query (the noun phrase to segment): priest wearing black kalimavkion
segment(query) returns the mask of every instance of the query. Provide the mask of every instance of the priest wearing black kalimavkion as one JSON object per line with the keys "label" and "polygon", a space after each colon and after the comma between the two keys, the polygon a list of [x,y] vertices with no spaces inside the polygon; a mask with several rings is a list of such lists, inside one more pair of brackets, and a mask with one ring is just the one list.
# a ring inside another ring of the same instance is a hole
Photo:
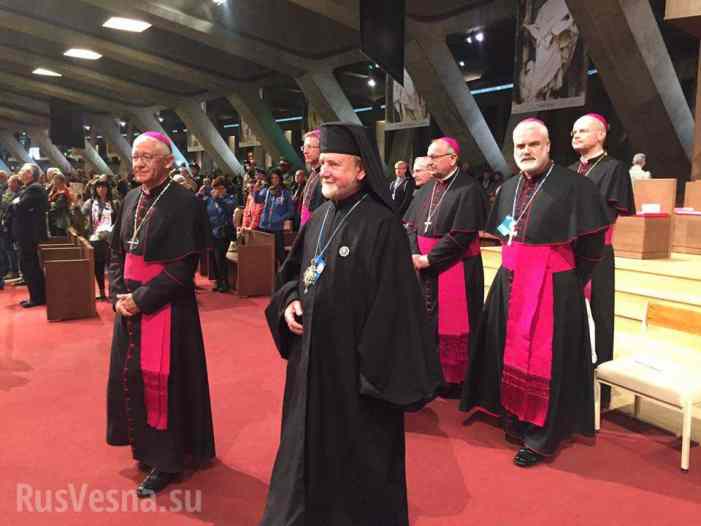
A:
{"label": "priest wearing black kalimavkion", "polygon": [[199,314],[195,297],[194,274],[207,234],[207,220],[199,201],[191,191],[171,181],[168,176],[173,160],[170,139],[157,132],[145,132],[134,141],[132,153],[134,177],[141,186],[128,192],[114,228],[110,269],[110,292],[116,313],[108,383],[107,443],[116,446],[131,446],[133,458],[147,475],[137,488],[137,495],[143,498],[157,493],[179,478],[186,465],[196,467],[214,457],[215,453],[207,371]]}
{"label": "priest wearing black kalimavkion", "polygon": [[281,435],[262,526],[409,526],[405,465],[404,412],[417,410],[434,398],[443,380],[411,261],[406,233],[395,212],[376,147],[371,143],[362,126],[343,123],[325,123],[320,131],[322,193],[329,200],[316,210],[300,232],[278,276],[279,287],[265,313],[277,348],[287,364]]}
{"label": "priest wearing black kalimavkion", "polygon": [[522,444],[513,461],[520,467],[530,467],[556,452],[562,440],[574,434],[594,436],[593,366],[584,293],[584,288],[602,255],[608,220],[607,212],[596,187],[590,180],[553,163],[549,158],[550,142],[547,127],[537,119],[526,119],[514,129],[514,158],[521,173],[502,184],[484,230],[502,239],[502,263],[492,283],[473,350],[461,404],[463,411],[478,407],[502,415],[507,437]]}
{"label": "priest wearing black kalimavkion", "polygon": [[419,274],[426,307],[432,326],[446,384],[441,393],[446,398],[459,398],[466,372],[471,336],[478,323],[483,306],[484,288],[483,266],[479,241],[479,230],[483,227],[487,209],[487,199],[480,185],[459,167],[459,144],[454,138],[445,137],[433,141],[428,150],[428,158],[432,165],[434,179],[418,191],[404,217],[412,251],[414,265]]}
{"label": "priest wearing black kalimavkion", "polygon": [[[627,167],[620,161],[610,156],[604,148],[609,126],[605,117],[594,112],[580,117],[575,123],[572,130],[572,147],[580,156],[580,161],[570,167],[596,184],[606,205],[609,227],[606,232],[604,253],[601,261],[594,269],[591,280],[585,289],[585,295],[589,299],[595,328],[594,346],[597,359],[596,365],[613,359],[615,308],[615,258],[612,243],[615,223],[619,215],[632,215],[636,212],[631,181]],[[608,407],[610,400],[610,387],[602,386],[602,407]]]}

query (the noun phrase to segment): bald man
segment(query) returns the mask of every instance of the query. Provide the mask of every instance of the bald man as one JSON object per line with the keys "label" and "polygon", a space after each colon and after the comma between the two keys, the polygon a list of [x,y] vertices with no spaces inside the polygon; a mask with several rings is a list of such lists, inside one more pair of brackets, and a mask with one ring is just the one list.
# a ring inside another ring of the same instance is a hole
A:
{"label": "bald man", "polygon": [[484,291],[483,268],[479,242],[479,232],[484,224],[487,206],[486,196],[477,181],[459,168],[460,146],[454,138],[445,137],[432,141],[428,149],[429,168],[435,177],[418,191],[404,217],[404,221],[410,241],[414,266],[419,274],[426,306],[438,347],[445,383],[442,395],[447,398],[460,398],[466,370],[472,333],[482,311]]}
{"label": "bald man", "polygon": [[[593,182],[597,187],[606,205],[608,225],[605,241],[605,247],[601,262],[595,267],[592,278],[585,291],[590,303],[595,326],[595,348],[597,359],[596,365],[613,359],[615,304],[615,261],[612,240],[614,226],[618,216],[636,214],[631,181],[625,164],[608,155],[604,147],[608,129],[608,123],[603,115],[592,113],[583,116],[576,121],[572,130],[572,147],[580,155],[580,161],[569,167]],[[610,388],[606,386],[602,390],[602,407],[608,407],[610,400]]]}
{"label": "bald man", "polygon": [[575,433],[594,435],[593,365],[583,289],[603,251],[604,234],[608,226],[606,211],[594,183],[550,161],[550,142],[548,130],[541,121],[529,119],[520,123],[514,131],[514,159],[521,173],[502,184],[484,230],[502,240],[502,264],[492,283],[474,346],[461,406],[466,411],[478,406],[502,415],[507,436],[523,445],[512,461],[518,466],[528,467],[555,453],[562,440]]}

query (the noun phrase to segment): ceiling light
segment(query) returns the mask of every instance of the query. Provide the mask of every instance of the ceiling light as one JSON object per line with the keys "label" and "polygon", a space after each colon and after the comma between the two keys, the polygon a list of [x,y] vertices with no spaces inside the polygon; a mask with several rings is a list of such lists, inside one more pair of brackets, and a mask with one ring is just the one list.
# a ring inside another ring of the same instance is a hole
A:
{"label": "ceiling light", "polygon": [[227,1],[225,0],[213,0],[214,3],[219,6],[224,4]]}
{"label": "ceiling light", "polygon": [[121,121],[120,119],[119,123],[121,127],[125,127],[127,123],[125,121]]}
{"label": "ceiling light", "polygon": [[459,61],[459,65],[460,67],[464,67],[465,66],[465,62],[463,61]]}
{"label": "ceiling light", "polygon": [[69,57],[90,60],[96,60],[101,59],[102,55],[98,53],[91,50],[85,49],[75,48],[71,48],[64,53],[64,55]]}
{"label": "ceiling light", "polygon": [[377,86],[376,85],[376,81],[372,78],[370,78],[367,83],[368,83],[368,86],[373,87]]}
{"label": "ceiling light", "polygon": [[158,118],[159,122],[162,122],[160,123],[164,122],[165,119],[164,118],[159,116]]}
{"label": "ceiling light", "polygon": [[472,44],[473,41],[471,36],[468,36],[465,40],[468,44]]}
{"label": "ceiling light", "polygon": [[141,20],[119,17],[112,17],[103,24],[103,27],[112,29],[133,32],[142,32],[151,27],[150,23]]}
{"label": "ceiling light", "polygon": [[485,38],[484,33],[482,32],[480,32],[475,35],[475,39],[479,42],[483,42]]}
{"label": "ceiling light", "polygon": [[55,77],[62,77],[62,74],[56,72],[51,70],[39,67],[35,69],[34,69],[32,73],[36,75]]}
{"label": "ceiling light", "polygon": [[86,131],[90,131],[91,127],[88,125],[84,125],[83,127]]}

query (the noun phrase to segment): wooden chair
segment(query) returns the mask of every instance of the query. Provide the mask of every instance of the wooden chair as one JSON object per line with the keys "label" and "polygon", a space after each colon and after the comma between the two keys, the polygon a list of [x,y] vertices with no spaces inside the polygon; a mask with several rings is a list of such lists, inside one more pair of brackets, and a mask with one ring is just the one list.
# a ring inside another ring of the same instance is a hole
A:
{"label": "wooden chair", "polygon": [[95,301],[94,250],[90,243],[83,238],[76,237],[77,245],[70,246],[56,245],[43,245],[40,249],[40,259],[45,276],[46,284],[47,319],[51,321],[57,321],[93,317],[97,315]]}
{"label": "wooden chair", "polygon": [[[600,393],[602,384],[630,391],[634,394],[634,417],[639,417],[641,397],[682,413],[682,440],[681,469],[687,471],[689,467],[692,415],[693,407],[701,402],[701,353],[699,349],[689,352],[669,346],[669,330],[692,335],[701,336],[701,312],[654,303],[648,303],[643,323],[645,335],[649,337],[648,346],[656,348],[656,352],[639,351],[632,356],[603,363],[595,370],[595,429],[600,430]],[[659,327],[665,330],[668,337],[655,338],[648,329],[652,327]],[[664,349],[664,356],[659,352]]]}
{"label": "wooden chair", "polygon": [[252,230],[244,230],[238,241],[236,253],[227,253],[227,258],[230,262],[229,282],[232,288],[240,297],[261,296],[270,295],[274,289],[275,271],[275,239],[273,234]]}

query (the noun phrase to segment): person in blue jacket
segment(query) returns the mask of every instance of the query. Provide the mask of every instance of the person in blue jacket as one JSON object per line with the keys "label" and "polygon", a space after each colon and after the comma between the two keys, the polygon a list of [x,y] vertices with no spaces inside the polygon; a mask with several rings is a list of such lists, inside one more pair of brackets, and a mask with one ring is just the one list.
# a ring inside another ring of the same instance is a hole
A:
{"label": "person in blue jacket", "polygon": [[294,214],[294,205],[290,193],[283,185],[282,172],[278,169],[271,170],[270,181],[270,186],[259,191],[255,201],[264,203],[264,206],[258,229],[275,235],[276,255],[277,262],[281,264],[284,259],[284,236],[283,234],[285,221],[292,218]]}
{"label": "person in blue jacket", "polygon": [[213,238],[216,284],[213,290],[219,292],[228,292],[230,288],[228,278],[226,255],[230,242],[234,240],[233,212],[237,205],[234,197],[226,194],[225,179],[219,175],[212,183],[212,189],[209,195],[205,197],[205,204]]}

